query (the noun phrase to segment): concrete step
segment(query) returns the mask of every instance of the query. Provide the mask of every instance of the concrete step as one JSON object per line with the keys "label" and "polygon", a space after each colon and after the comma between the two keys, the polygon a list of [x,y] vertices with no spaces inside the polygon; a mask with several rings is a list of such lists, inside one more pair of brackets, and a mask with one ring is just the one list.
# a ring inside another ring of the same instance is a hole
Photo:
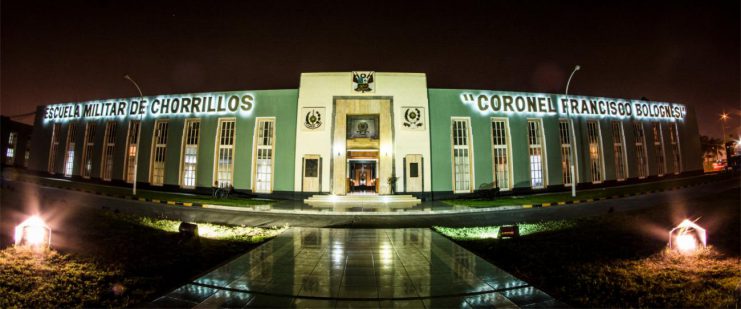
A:
{"label": "concrete step", "polygon": [[343,196],[333,195],[314,195],[305,200],[306,203],[416,203],[421,203],[421,200],[411,195],[347,195]]}

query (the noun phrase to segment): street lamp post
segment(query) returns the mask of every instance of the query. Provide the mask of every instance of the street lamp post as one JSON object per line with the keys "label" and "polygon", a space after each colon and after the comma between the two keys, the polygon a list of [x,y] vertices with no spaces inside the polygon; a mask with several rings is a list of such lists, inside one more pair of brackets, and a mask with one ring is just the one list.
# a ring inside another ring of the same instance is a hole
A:
{"label": "street lamp post", "polygon": [[[134,166],[133,181],[132,179],[133,185],[132,189],[134,197],[136,194],[137,181],[138,165],[138,157],[140,145],[140,135],[142,127],[142,119],[143,115],[140,112],[140,110],[136,111],[139,115],[139,121],[137,131],[137,136],[136,140],[137,144],[136,146]],[[143,99],[143,95],[141,90],[138,84],[127,74],[123,75],[124,79],[128,80],[135,86],[139,93],[140,97],[139,106],[141,106]],[[139,107],[136,108],[139,109]]]}
{"label": "street lamp post", "polygon": [[720,120],[721,120],[722,134],[722,150],[723,148],[725,154],[726,160],[728,159],[728,155],[726,145],[725,123],[728,118],[728,114],[724,111],[721,115]]}
{"label": "street lamp post", "polygon": [[[572,136],[571,141],[572,147],[571,151],[572,155],[571,166],[570,166],[572,197],[576,197],[576,185],[578,181],[575,171],[576,152],[576,148],[574,124],[573,125],[574,120],[572,118],[571,125]],[[576,65],[571,73],[567,83],[565,91],[565,95],[568,100],[568,92],[571,80],[576,72],[580,70],[580,66]]]}

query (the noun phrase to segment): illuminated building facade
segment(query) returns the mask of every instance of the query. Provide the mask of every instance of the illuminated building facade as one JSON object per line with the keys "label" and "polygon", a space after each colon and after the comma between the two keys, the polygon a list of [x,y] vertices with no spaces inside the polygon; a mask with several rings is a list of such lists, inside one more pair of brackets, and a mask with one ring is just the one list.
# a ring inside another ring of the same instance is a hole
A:
{"label": "illuminated building facade", "polygon": [[[503,193],[567,190],[575,181],[581,187],[608,186],[702,171],[697,123],[693,111],[681,104],[584,96],[487,90],[428,89],[425,73],[339,72],[302,74],[299,89],[242,91],[151,96],[49,105],[38,109],[30,169],[62,176],[123,184],[132,182],[135,175],[141,186],[184,191],[204,191],[216,186],[231,186],[241,193],[299,199],[316,194],[375,194],[406,193],[426,199],[453,198],[496,187]],[[394,185],[389,184],[390,177],[398,178]]]}

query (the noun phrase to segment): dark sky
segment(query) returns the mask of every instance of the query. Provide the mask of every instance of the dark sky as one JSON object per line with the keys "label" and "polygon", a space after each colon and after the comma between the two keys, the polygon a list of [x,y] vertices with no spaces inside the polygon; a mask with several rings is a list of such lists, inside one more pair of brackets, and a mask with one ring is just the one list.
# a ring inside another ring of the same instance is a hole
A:
{"label": "dark sky", "polygon": [[723,109],[734,114],[727,127],[738,130],[740,116],[740,1],[721,1],[705,1],[487,1],[437,5],[426,2],[343,1],[331,3],[268,1],[271,3],[199,1],[193,2],[135,1],[34,2],[24,1],[1,1],[0,95],[2,115],[13,115],[33,111],[36,105],[138,95],[134,87],[121,77],[127,72],[140,83],[146,95],[172,93],[289,88],[298,88],[300,72],[370,70],[390,72],[425,72],[430,88],[488,89],[561,93],[573,65],[583,66],[572,82],[570,93],[623,98],[641,98],[694,105],[702,134],[720,135],[718,116]]}

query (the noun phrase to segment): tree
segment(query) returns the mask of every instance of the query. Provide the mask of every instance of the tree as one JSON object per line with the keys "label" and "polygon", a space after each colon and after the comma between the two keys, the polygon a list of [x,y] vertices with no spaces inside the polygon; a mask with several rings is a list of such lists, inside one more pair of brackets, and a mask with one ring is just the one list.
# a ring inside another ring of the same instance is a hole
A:
{"label": "tree", "polygon": [[718,151],[722,151],[723,147],[722,146],[722,141],[718,138],[711,137],[704,135],[700,136],[701,148],[704,158],[712,158],[716,156]]}

